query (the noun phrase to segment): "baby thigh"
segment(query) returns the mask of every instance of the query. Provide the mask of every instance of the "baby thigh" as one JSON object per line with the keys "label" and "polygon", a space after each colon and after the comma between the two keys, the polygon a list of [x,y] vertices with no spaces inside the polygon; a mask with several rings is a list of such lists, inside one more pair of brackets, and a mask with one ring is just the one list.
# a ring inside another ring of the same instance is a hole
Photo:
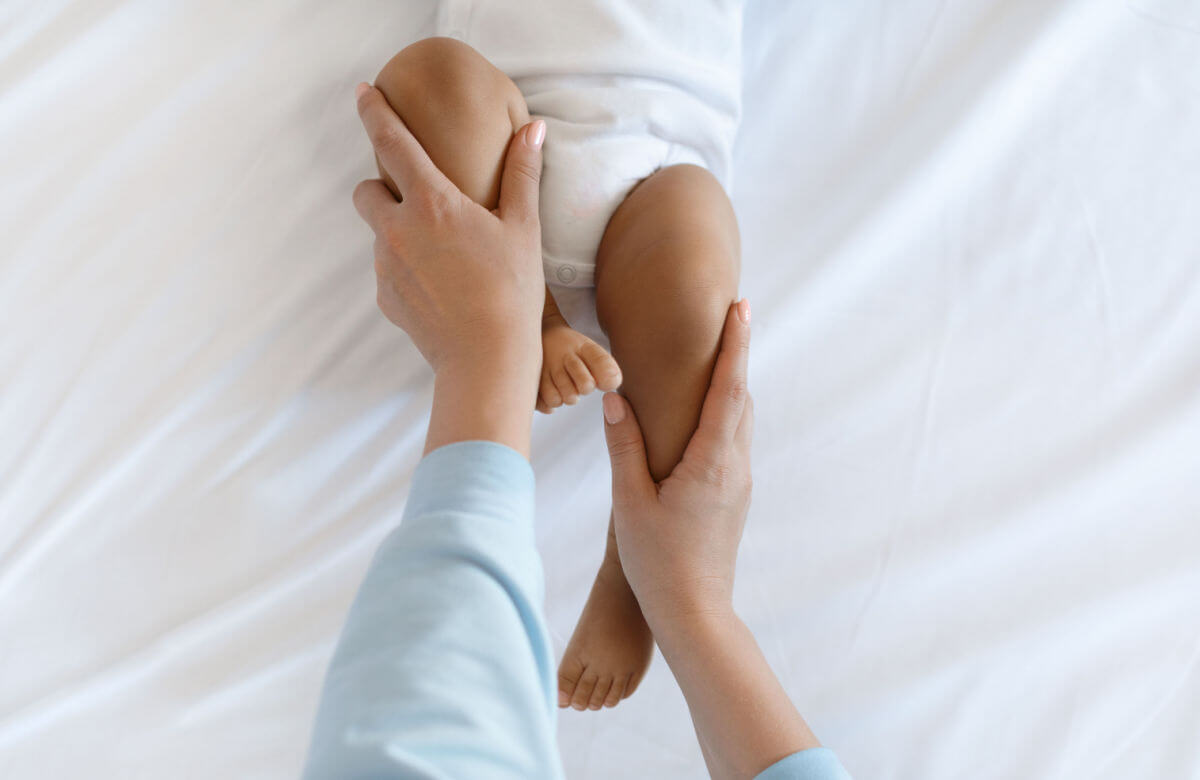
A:
{"label": "baby thigh", "polygon": [[723,188],[708,171],[693,165],[678,165],[658,170],[635,188],[611,217],[598,250],[596,276],[597,313],[625,379],[621,390],[633,408],[644,434],[651,473],[657,481],[667,476],[679,460],[698,422],[728,308],[736,297],[740,258],[739,237],[735,215]]}
{"label": "baby thigh", "polygon": [[[436,37],[419,41],[400,51],[381,70],[375,83],[438,168],[471,199],[490,209],[497,206],[504,158],[514,132],[530,120],[522,93],[509,78],[469,45],[455,39]],[[393,182],[381,168],[380,174],[395,194],[399,195]]]}

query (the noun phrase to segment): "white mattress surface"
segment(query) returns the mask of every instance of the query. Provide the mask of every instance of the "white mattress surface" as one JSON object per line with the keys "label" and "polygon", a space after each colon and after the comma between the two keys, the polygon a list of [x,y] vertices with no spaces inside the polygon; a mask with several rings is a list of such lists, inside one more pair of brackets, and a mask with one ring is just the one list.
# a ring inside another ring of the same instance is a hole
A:
{"label": "white mattress surface", "polygon": [[[737,604],[811,726],[858,778],[1200,778],[1200,7],[1191,0],[751,1],[745,32],[745,98],[733,193],[744,236],[743,292],[754,302],[755,498],[740,561]],[[353,108],[352,88],[433,22],[428,2],[156,2],[152,0],[18,0],[0,5],[0,778],[291,778],[299,772],[324,667],[345,611],[377,542],[398,519],[420,448],[432,382],[415,349],[375,311],[370,235],[352,210],[350,190],[373,166]],[[540,545],[546,561],[549,623],[561,653],[601,556],[609,486],[597,398],[535,423]],[[612,712],[562,714],[559,740],[570,778],[703,776],[703,765],[680,694],[660,657],[639,692]]]}

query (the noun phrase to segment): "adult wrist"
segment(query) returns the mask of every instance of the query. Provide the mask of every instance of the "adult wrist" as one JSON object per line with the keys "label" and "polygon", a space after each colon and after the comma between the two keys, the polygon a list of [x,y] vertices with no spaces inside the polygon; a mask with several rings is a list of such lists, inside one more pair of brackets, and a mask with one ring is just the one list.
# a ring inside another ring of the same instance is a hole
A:
{"label": "adult wrist", "polygon": [[467,345],[444,357],[435,368],[435,376],[452,376],[464,381],[477,382],[486,387],[495,388],[500,381],[511,381],[511,377],[522,377],[529,374],[538,374],[542,354],[540,328],[535,322],[519,330],[498,328],[492,332],[482,328],[476,336],[468,337]]}
{"label": "adult wrist", "polygon": [[519,349],[506,344],[492,348],[471,352],[442,362],[435,370],[435,380],[445,383],[452,381],[462,385],[469,385],[480,393],[504,391],[511,388],[522,388],[529,383],[529,377],[533,377],[533,389],[536,396],[536,378],[540,368],[541,350]]}
{"label": "adult wrist", "polygon": [[665,658],[671,662],[676,653],[704,652],[716,648],[733,637],[742,622],[730,603],[713,604],[708,608],[686,612],[661,613],[648,618],[648,623]]}
{"label": "adult wrist", "polygon": [[459,441],[476,440],[493,441],[511,447],[527,457],[540,363],[540,351],[523,347],[517,342],[487,350],[472,350],[440,363],[435,373],[433,406],[425,452]]}
{"label": "adult wrist", "polygon": [[736,617],[731,598],[723,592],[707,592],[702,588],[676,593],[661,592],[654,597],[646,600],[642,610],[656,636],[661,632],[665,634],[686,633],[702,628],[723,624]]}

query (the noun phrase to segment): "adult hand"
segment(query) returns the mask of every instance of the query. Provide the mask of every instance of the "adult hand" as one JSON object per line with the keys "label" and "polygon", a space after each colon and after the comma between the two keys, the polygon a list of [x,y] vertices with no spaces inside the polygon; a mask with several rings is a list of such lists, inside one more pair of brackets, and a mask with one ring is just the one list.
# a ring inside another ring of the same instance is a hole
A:
{"label": "adult hand", "polygon": [[407,332],[435,372],[447,364],[478,359],[500,349],[510,355],[514,345],[536,356],[540,351],[539,325],[544,295],[538,203],[544,121],[531,122],[513,135],[505,165],[498,208],[492,213],[471,200],[439,171],[379,90],[362,83],[357,90],[359,114],[380,162],[401,193],[399,202],[380,179],[363,180],[354,191],[354,206],[376,234],[375,246],[378,304],[387,318]]}
{"label": "adult hand", "polygon": [[395,183],[402,198],[399,202],[380,179],[361,181],[354,193],[355,207],[375,233],[375,263],[378,305],[388,319],[406,331],[435,372],[435,393],[426,452],[444,444],[470,439],[496,440],[528,455],[530,419],[536,398],[541,359],[540,322],[544,294],[538,203],[544,121],[531,122],[514,134],[503,171],[498,209],[489,211],[471,200],[441,173],[378,89],[363,83],[356,90],[358,112],[383,169]]}
{"label": "adult hand", "polygon": [[662,619],[689,619],[700,614],[731,610],[735,561],[751,496],[750,453],[753,413],[746,380],[750,331],[749,303],[744,300],[730,307],[709,391],[703,405],[699,424],[679,464],[661,484],[654,483],[648,468],[642,434],[627,400],[613,393],[603,397],[607,441],[613,470],[613,521],[622,568],[655,634]]}

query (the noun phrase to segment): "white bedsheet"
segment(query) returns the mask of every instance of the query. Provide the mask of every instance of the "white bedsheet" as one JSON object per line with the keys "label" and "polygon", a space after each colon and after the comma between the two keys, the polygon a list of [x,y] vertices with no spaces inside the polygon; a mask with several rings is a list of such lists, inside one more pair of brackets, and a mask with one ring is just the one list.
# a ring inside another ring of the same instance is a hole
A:
{"label": "white bedsheet", "polygon": [[[751,2],[746,29],[746,98],[734,193],[745,239],[743,289],[755,304],[756,496],[740,564],[738,604],[811,726],[859,778],[1200,778],[1200,7],[1192,0],[1027,0],[788,2]],[[352,87],[431,24],[429,3],[18,1],[0,5],[0,778],[292,778],[299,770],[322,673],[342,617],[376,543],[397,519],[419,451],[431,382],[414,349],[374,310],[370,236],[350,207],[350,189],[373,168],[353,110]],[[549,621],[561,651],[601,555],[609,486],[597,398],[535,423],[541,546],[547,564]],[[704,769],[680,695],[660,657],[639,692],[612,712],[563,714],[560,740],[569,777],[700,777]]]}

